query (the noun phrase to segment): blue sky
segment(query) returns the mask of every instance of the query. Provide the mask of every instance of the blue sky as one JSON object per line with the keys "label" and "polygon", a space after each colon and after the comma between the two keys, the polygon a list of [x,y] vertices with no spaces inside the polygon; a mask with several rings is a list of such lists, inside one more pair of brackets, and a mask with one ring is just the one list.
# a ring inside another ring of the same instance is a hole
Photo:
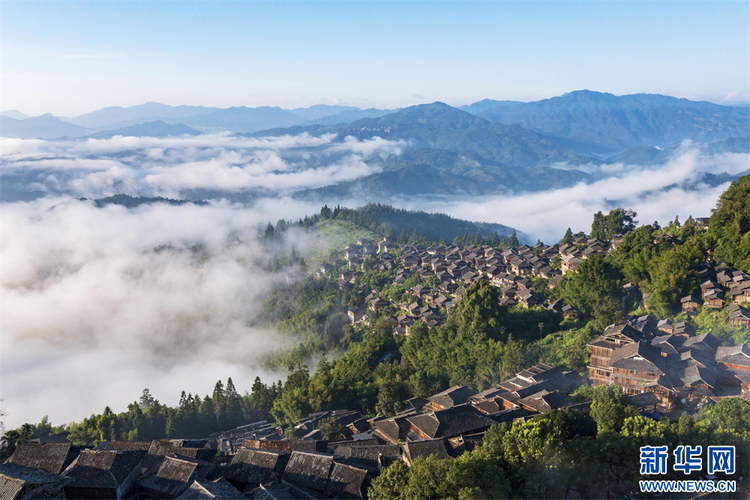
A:
{"label": "blue sky", "polygon": [[749,101],[749,40],[750,10],[748,2],[410,2],[30,2],[25,0],[2,2],[2,109],[17,109],[32,116],[47,112],[70,117],[109,105],[130,106],[148,101],[221,107],[275,105],[288,108],[323,103],[372,107],[396,107],[439,100],[458,106],[485,98],[535,100],[585,88],[621,94],[645,92],[719,101],[730,95]]}

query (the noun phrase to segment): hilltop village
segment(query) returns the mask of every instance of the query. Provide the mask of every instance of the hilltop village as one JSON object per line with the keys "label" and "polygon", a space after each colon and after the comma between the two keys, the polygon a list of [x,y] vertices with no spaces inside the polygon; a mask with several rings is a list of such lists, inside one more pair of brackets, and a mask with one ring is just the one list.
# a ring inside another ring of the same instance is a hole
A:
{"label": "hilltop village", "polygon": [[[475,247],[405,245],[400,248],[386,238],[376,245],[363,238],[345,249],[346,262],[339,260],[321,265],[320,274],[335,276],[340,270],[338,284],[341,289],[357,288],[358,294],[365,295],[365,307],[352,307],[347,311],[351,322],[368,324],[371,318],[386,318],[393,326],[393,335],[407,335],[414,322],[420,320],[429,328],[440,325],[451,312],[472,283],[486,281],[501,290],[500,305],[528,308],[540,307],[559,313],[566,319],[575,319],[579,312],[561,299],[544,301],[535,290],[546,292],[559,286],[568,273],[574,273],[584,260],[616,250],[623,238],[619,233],[609,241],[593,238],[579,238],[564,244],[513,247],[500,251],[487,245]],[[591,342],[591,363],[587,369],[593,386],[613,384],[620,386],[626,394],[653,393],[666,404],[674,398],[690,400],[697,396],[734,395],[746,392],[750,387],[750,346],[722,347],[710,332],[695,336],[696,328],[686,321],[674,322],[648,314],[637,317],[625,317],[621,323],[608,326],[600,337]],[[750,328],[750,310],[740,304],[750,303],[750,275],[720,263],[710,267],[705,262],[698,274],[700,281],[700,292],[680,298],[681,308],[687,318],[694,318],[701,307],[717,309],[727,308],[729,325]],[[406,300],[398,303],[381,296],[376,289],[356,283],[366,267],[377,270],[395,272],[394,285],[404,285],[410,277],[416,276],[421,283],[406,290]],[[639,290],[629,282],[623,286],[625,301],[637,302],[642,300]],[[677,238],[661,233],[656,235],[655,243],[665,241],[672,245],[682,244]],[[547,289],[540,288],[538,278],[546,281]],[[698,219],[697,224],[707,225],[708,219]],[[400,253],[400,259],[392,255],[394,251]]]}
{"label": "hilltop village", "polygon": [[[408,466],[430,457],[449,460],[481,450],[489,430],[496,424],[531,423],[561,411],[583,418],[594,411],[584,389],[617,386],[628,414],[652,421],[693,418],[701,407],[735,399],[750,400],[750,345],[725,346],[709,332],[698,335],[692,321],[703,308],[729,311],[726,317],[730,325],[750,329],[750,275],[719,262],[702,262],[699,273],[699,288],[679,301],[685,320],[677,322],[649,314],[625,317],[588,343],[591,353],[586,375],[542,362],[524,368],[507,379],[480,392],[461,384],[430,395],[403,400],[395,415],[366,415],[359,408],[317,411],[290,423],[260,420],[208,436],[146,441],[105,441],[96,447],[70,444],[67,432],[17,444],[13,454],[0,468],[1,498],[151,498],[174,499],[223,498],[283,499],[366,498],[372,481],[386,468],[398,462]],[[333,280],[341,291],[354,292],[360,305],[348,308],[347,315],[354,328],[386,321],[394,337],[407,337],[420,324],[431,330],[445,323],[470,289],[488,285],[498,290],[499,306],[544,310],[574,323],[581,312],[552,292],[576,273],[586,260],[600,258],[617,249],[624,239],[618,234],[609,239],[578,237],[562,244],[508,247],[399,244],[386,237],[377,243],[363,238],[345,248],[342,257],[323,264],[315,272],[319,279]],[[622,309],[631,310],[644,300],[641,291],[630,282],[623,286]],[[392,282],[380,287],[361,283],[367,273],[392,275]],[[681,245],[680,239],[658,232],[654,243]]]}

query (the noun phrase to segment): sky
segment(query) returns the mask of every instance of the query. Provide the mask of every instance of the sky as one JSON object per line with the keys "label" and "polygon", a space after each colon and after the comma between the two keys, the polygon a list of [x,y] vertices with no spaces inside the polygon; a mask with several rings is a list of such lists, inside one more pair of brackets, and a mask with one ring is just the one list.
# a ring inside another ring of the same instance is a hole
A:
{"label": "sky", "polygon": [[302,107],[320,103],[391,108],[439,100],[456,106],[487,98],[532,101],[584,88],[620,94],[644,92],[715,101],[750,100],[749,49],[750,2],[724,2],[440,2],[166,2],[99,1],[95,2],[40,2],[11,0],[2,2],[2,110],[16,109],[31,116],[47,113],[71,117],[106,106],[128,106],[154,101],[173,105]]}

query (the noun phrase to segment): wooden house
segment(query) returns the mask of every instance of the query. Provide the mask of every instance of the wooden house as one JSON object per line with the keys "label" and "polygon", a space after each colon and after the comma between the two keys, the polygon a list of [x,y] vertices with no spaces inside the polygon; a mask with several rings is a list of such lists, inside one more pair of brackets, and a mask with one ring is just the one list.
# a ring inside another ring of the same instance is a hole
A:
{"label": "wooden house", "polygon": [[724,298],[723,293],[714,289],[708,292],[704,296],[704,304],[706,307],[717,308],[722,308],[724,304]]}
{"label": "wooden house", "polygon": [[636,343],[642,334],[629,325],[613,325],[605,329],[604,333],[592,342],[588,344],[591,349],[590,365],[588,367],[589,375],[594,386],[607,385],[611,383],[612,375],[612,369],[609,363],[614,351],[625,345]]}
{"label": "wooden house", "polygon": [[357,324],[361,322],[367,315],[367,313],[365,309],[358,308],[356,305],[348,310],[348,316],[352,324]]}
{"label": "wooden house", "polygon": [[689,295],[682,298],[681,301],[682,311],[684,312],[693,311],[697,311],[698,307],[703,304],[701,300],[692,295]]}
{"label": "wooden house", "polygon": [[747,309],[737,304],[733,304],[729,306],[729,313],[728,317],[729,323],[733,326],[741,326],[750,329],[750,310]]}
{"label": "wooden house", "polygon": [[609,366],[612,371],[612,383],[621,387],[626,394],[637,394],[645,391],[648,384],[658,381],[660,377],[666,375],[666,365],[659,350],[645,343],[637,342],[620,347],[613,352],[609,361]]}

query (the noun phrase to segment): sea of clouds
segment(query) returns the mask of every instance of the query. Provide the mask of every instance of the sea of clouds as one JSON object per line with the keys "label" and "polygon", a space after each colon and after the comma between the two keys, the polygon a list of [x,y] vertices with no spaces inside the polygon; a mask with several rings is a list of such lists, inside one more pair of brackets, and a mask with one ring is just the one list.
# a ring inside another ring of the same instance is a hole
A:
{"label": "sea of clouds", "polygon": [[[239,390],[249,389],[256,374],[269,383],[286,375],[262,371],[259,359],[288,345],[292,340],[265,329],[249,326],[268,290],[293,276],[284,271],[271,273],[262,266],[268,250],[257,241],[258,227],[282,218],[290,221],[319,211],[322,203],[358,206],[371,201],[390,202],[400,207],[443,212],[463,219],[503,223],[550,244],[559,239],[567,228],[588,231],[594,212],[620,206],[635,210],[641,223],[707,216],[727,184],[711,187],[700,183],[704,172],[738,173],[748,169],[750,155],[706,156],[688,143],[672,161],[657,167],[615,165],[598,174],[598,180],[552,191],[491,197],[433,197],[372,200],[366,195],[340,200],[299,201],[289,196],[293,191],[333,184],[379,172],[385,159],[398,154],[407,144],[377,138],[363,141],[304,135],[254,139],[221,135],[163,139],[118,137],[106,140],[58,141],[2,139],[0,162],[3,195],[0,249],[1,275],[0,395],[6,428],[40,420],[46,413],[55,424],[78,420],[108,406],[122,412],[147,386],[160,401],[175,405],[181,391],[208,394],[217,380],[232,377]],[[89,200],[119,194],[196,199],[196,192],[238,193],[250,190],[260,193],[240,204],[217,198],[205,206],[153,204],[130,209],[112,204],[99,208]],[[304,232],[293,232],[279,250],[320,251],[320,241],[308,239]]]}
{"label": "sea of clouds", "polygon": [[[376,138],[360,141],[351,137],[337,142],[333,133],[315,138],[307,134],[266,138],[251,138],[216,134],[193,137],[156,139],[116,136],[110,139],[91,139],[76,141],[58,141],[3,139],[3,154],[0,161],[0,171],[6,182],[5,190],[31,190],[49,195],[63,194],[86,197],[102,197],[118,194],[180,198],[191,190],[218,191],[262,190],[267,193],[283,193],[306,188],[315,188],[380,172],[380,162],[390,156],[399,154],[404,143]],[[14,175],[21,182],[13,182]]]}
{"label": "sea of clouds", "polygon": [[[539,239],[548,244],[559,241],[569,226],[574,231],[590,232],[593,214],[599,211],[605,212],[620,207],[636,211],[641,224],[649,224],[658,221],[663,227],[678,216],[681,222],[690,217],[709,217],[721,193],[727,189],[729,182],[712,186],[704,182],[704,175],[724,173],[735,175],[747,172],[750,168],[750,154],[727,153],[716,155],[705,155],[694,145],[687,143],[679,151],[674,158],[662,165],[650,166],[620,164],[583,167],[584,171],[596,174],[598,180],[553,190],[500,196],[425,198],[396,200],[400,205],[409,208],[443,212],[462,219],[501,223],[519,229],[532,238],[532,243]],[[568,169],[581,167],[559,166]]]}

